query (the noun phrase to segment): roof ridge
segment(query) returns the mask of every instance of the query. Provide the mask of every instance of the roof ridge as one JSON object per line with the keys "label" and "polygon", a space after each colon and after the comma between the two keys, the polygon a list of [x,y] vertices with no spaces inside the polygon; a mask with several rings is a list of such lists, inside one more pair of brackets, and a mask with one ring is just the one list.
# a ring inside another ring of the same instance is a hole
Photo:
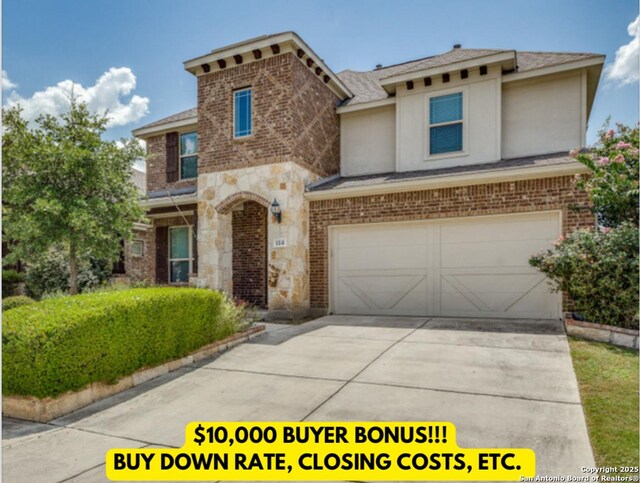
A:
{"label": "roof ridge", "polygon": [[436,55],[432,55],[417,59],[410,60],[393,64],[379,68],[373,69],[369,71],[362,71],[365,72],[372,72],[379,71],[394,67],[420,61],[426,60],[430,58],[436,57],[444,54],[434,54]]}
{"label": "roof ridge", "polygon": [[600,54],[592,52],[558,51],[543,51],[521,50],[516,50],[517,53],[521,53],[542,54],[547,54],[570,55],[583,55],[600,56],[605,54]]}
{"label": "roof ridge", "polygon": [[[452,49],[448,51],[433,57],[441,57],[453,52],[458,51],[462,51],[483,52],[483,53],[472,58],[466,60],[477,59],[481,59],[492,55],[496,55],[497,53],[512,52],[517,55],[517,51],[513,49],[465,49],[462,48],[458,49]],[[413,70],[408,69],[404,69],[399,71],[394,74],[381,78],[386,79],[400,75],[415,72],[422,70],[422,69]],[[460,61],[454,61],[444,65],[454,64]]]}
{"label": "roof ridge", "polygon": [[382,70],[389,68],[407,64],[421,61],[440,56],[444,55],[450,52],[457,51],[465,50],[470,51],[489,50],[496,51],[501,51],[514,50],[512,49],[486,48],[469,48],[461,47],[459,48],[453,48],[441,53],[427,56],[420,58],[402,62],[397,63],[382,67],[378,69],[374,69],[369,71],[355,71],[358,72],[372,72]]}

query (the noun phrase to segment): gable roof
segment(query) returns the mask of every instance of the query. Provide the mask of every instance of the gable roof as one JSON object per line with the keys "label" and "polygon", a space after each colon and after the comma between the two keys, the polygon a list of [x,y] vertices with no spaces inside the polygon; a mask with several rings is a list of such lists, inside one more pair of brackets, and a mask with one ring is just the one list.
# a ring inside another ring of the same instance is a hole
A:
{"label": "gable roof", "polygon": [[148,129],[162,126],[174,123],[192,120],[197,121],[197,107],[192,108],[167,117],[158,120],[135,129],[133,132],[134,135],[139,135],[144,133],[142,132]]}
{"label": "gable roof", "polygon": [[[386,99],[389,95],[380,84],[387,78],[399,75],[422,71],[428,69],[480,58],[491,55],[510,52],[515,52],[511,50],[455,48],[442,54],[368,71],[361,72],[349,70],[342,71],[336,75],[349,87],[355,96],[343,105],[352,105]],[[516,73],[525,72],[543,68],[602,56],[600,54],[586,53],[550,52],[515,51],[517,66]]]}
{"label": "gable roof", "polygon": [[[466,61],[479,60],[484,57],[500,54],[515,53],[516,71],[503,74],[507,76],[584,60],[604,57],[600,54],[590,53],[560,52],[519,51],[500,49],[481,49],[455,48],[445,53],[392,65],[369,71],[344,70],[335,76],[354,96],[344,101],[343,106],[350,106],[388,99],[389,95],[382,85],[387,79],[395,76],[420,72],[428,69],[437,68]],[[133,131],[134,135],[140,137],[148,136],[165,128],[185,125],[197,122],[197,108],[192,108],[139,127]],[[293,39],[300,43],[304,43],[294,32],[286,32],[255,38],[212,51],[210,55],[214,55],[230,49],[242,48],[260,41],[269,41],[282,38]]]}

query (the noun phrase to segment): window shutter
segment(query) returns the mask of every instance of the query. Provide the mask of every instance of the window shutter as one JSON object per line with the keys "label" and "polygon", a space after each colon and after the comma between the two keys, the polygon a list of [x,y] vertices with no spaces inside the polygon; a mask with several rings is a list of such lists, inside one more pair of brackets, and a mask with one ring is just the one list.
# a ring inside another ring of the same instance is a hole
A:
{"label": "window shutter", "polygon": [[166,134],[166,177],[168,183],[178,181],[179,167],[179,136],[178,132],[170,132]]}
{"label": "window shutter", "polygon": [[157,227],[155,232],[156,258],[156,282],[159,284],[166,284],[169,282],[168,271],[168,227]]}
{"label": "window shutter", "polygon": [[198,257],[197,242],[198,220],[198,216],[196,211],[193,218],[193,225],[192,229],[193,233],[193,241],[192,248],[193,252],[192,254],[193,258],[192,263],[192,273],[197,276],[198,272]]}

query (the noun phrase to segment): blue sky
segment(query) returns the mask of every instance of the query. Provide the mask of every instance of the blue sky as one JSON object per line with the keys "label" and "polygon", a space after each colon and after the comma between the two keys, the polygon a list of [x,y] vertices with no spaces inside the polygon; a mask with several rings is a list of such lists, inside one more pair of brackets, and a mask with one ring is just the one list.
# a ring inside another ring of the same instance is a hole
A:
{"label": "blue sky", "polygon": [[269,1],[175,0],[4,0],[3,5],[3,99],[24,102],[31,116],[44,109],[59,110],[64,101],[60,94],[74,82],[74,92],[85,96],[96,109],[109,107],[114,116],[108,138],[129,137],[131,129],[194,106],[196,102],[196,79],[183,69],[182,62],[224,45],[267,33],[295,30],[336,73],[344,69],[369,70],[379,63],[386,65],[444,52],[457,42],[464,47],[593,52],[607,54],[607,66],[613,63],[618,49],[627,43],[626,56],[616,67],[621,74],[618,80],[602,78],[591,117],[588,141],[593,142],[597,131],[607,117],[629,124],[638,122],[638,80],[624,84],[624,80],[637,75],[637,39],[629,35],[628,27],[638,16],[638,3],[630,0],[490,0],[352,1],[273,0]]}

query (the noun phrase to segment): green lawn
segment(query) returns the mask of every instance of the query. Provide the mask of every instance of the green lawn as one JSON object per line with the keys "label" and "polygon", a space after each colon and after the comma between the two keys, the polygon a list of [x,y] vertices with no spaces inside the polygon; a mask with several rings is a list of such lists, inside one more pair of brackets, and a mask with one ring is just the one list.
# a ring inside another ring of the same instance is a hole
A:
{"label": "green lawn", "polygon": [[609,344],[586,341],[570,338],[569,342],[575,371],[577,377],[594,455],[598,466],[639,466],[639,368],[638,351],[620,348]]}

